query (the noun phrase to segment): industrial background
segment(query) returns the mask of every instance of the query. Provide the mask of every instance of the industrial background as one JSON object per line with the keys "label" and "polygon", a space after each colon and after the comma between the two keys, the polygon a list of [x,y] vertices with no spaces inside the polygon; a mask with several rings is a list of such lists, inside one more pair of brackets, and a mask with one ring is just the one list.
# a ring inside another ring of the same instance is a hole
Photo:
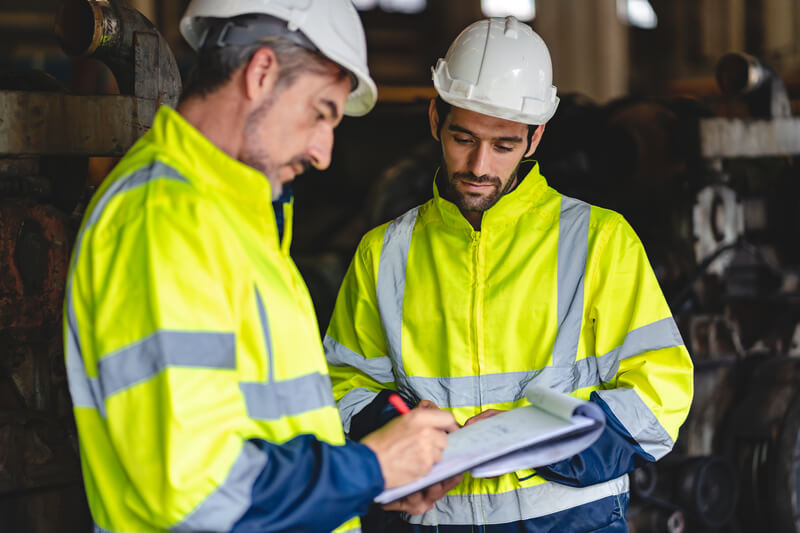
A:
{"label": "industrial background", "polygon": [[[324,172],[310,172],[296,181],[296,224],[293,254],[309,285],[323,330],[327,324],[341,278],[362,233],[428,198],[440,150],[429,136],[426,109],[431,95],[430,68],[462,28],[485,15],[516,14],[529,22],[550,46],[561,103],[536,155],[550,184],[566,194],[622,212],[641,236],[696,366],[695,400],[674,451],[659,463],[633,473],[629,519],[632,532],[800,532],[800,167],[800,0],[358,0],[367,35],[371,71],[379,85],[379,104],[366,118],[346,119],[337,131],[332,167]],[[63,360],[61,308],[70,249],[88,198],[115,162],[147,128],[158,105],[175,103],[192,56],[177,30],[187,0],[25,0],[0,0],[0,532],[90,532]]]}

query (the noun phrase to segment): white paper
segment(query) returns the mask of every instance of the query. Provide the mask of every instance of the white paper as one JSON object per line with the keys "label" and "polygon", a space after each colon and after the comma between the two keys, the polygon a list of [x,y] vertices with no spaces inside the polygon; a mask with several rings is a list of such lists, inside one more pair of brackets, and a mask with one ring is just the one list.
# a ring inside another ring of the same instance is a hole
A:
{"label": "white paper", "polygon": [[538,387],[531,387],[527,392],[526,397],[540,403],[541,407],[532,405],[510,410],[467,426],[448,435],[448,445],[440,462],[435,465],[428,475],[412,483],[382,492],[374,501],[380,503],[388,503],[438,482],[469,470],[477,477],[489,477],[527,468],[532,468],[556,462],[580,452],[595,441],[604,427],[605,419],[599,407],[563,394]]}

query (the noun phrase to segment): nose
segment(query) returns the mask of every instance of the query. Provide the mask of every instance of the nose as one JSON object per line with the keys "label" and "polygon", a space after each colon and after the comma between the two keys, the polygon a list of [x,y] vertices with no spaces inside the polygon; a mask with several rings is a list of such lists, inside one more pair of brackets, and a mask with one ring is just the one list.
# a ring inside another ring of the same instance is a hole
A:
{"label": "nose", "polygon": [[317,170],[324,170],[329,167],[331,160],[331,156],[334,139],[334,131],[331,125],[324,123],[320,123],[315,129],[309,141],[307,153],[312,164]]}
{"label": "nose", "polygon": [[482,176],[490,173],[490,146],[486,143],[478,143],[471,155],[470,162],[470,171],[476,176]]}

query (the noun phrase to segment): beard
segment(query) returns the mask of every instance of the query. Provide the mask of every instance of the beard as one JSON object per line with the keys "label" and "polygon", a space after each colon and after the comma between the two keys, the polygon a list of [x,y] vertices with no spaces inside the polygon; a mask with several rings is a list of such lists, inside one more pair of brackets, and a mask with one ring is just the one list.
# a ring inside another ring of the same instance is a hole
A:
{"label": "beard", "polygon": [[[437,183],[441,196],[454,204],[462,211],[483,212],[489,209],[497,203],[501,197],[511,191],[516,186],[518,165],[513,169],[504,187],[502,180],[497,176],[485,174],[481,176],[477,176],[471,172],[457,172],[451,173],[445,162],[442,160],[442,168],[445,172],[438,174]],[[489,193],[469,192],[459,191],[456,185],[460,181],[466,181],[483,185],[493,185],[492,189]]]}
{"label": "beard", "polygon": [[268,149],[263,143],[259,142],[260,138],[259,131],[263,130],[262,126],[267,117],[269,111],[272,107],[274,101],[271,97],[247,116],[244,128],[245,142],[239,157],[239,161],[259,171],[266,176],[270,183],[273,202],[281,196],[283,188],[280,177],[280,171],[282,167],[295,165],[300,166],[302,174],[312,166],[308,157],[301,154],[295,156],[285,163],[279,163],[269,154]]}

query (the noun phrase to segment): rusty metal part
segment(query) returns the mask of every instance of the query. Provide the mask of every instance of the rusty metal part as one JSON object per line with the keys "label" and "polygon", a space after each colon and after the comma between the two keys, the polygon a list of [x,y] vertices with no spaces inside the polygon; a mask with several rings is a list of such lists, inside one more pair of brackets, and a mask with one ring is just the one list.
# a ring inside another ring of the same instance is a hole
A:
{"label": "rusty metal part", "polygon": [[98,58],[111,68],[124,95],[96,96],[70,96],[58,82],[42,73],[28,72],[0,76],[0,348],[0,525],[0,530],[36,533],[90,531],[91,521],[81,481],[78,445],[64,363],[61,316],[71,242],[77,227],[76,206],[86,193],[87,155],[122,156],[149,127],[160,104],[176,105],[180,90],[180,78],[174,58],[166,43],[144,17],[120,2],[91,2],[67,0],[58,13],[57,30],[62,43],[69,52]]}
{"label": "rusty metal part", "polygon": [[166,41],[140,12],[116,0],[103,1],[67,0],[60,5],[56,18],[55,31],[63,50],[71,55],[80,55],[99,59],[111,69],[117,81],[121,93],[175,106],[181,90],[180,74],[174,57]]}
{"label": "rusty metal part", "polygon": [[180,72],[169,46],[145,17],[131,8],[115,0],[107,2],[76,0],[67,0],[60,7],[56,21],[56,31],[64,49],[69,53],[86,55],[103,61],[112,71],[123,95],[74,96],[57,92],[0,91],[0,156],[77,155],[122,156],[152,124],[153,117],[161,104],[176,106],[181,88]]}
{"label": "rusty metal part", "polygon": [[151,125],[155,109],[155,101],[120,95],[77,96],[55,93],[0,91],[0,155],[31,156],[59,154],[66,155],[109,155],[122,156]]}
{"label": "rusty metal part", "polygon": [[63,362],[60,319],[70,248],[70,224],[67,216],[54,207],[41,204],[32,199],[15,199],[5,198],[0,201],[0,283],[0,344],[3,348],[0,366],[0,495],[28,489],[80,483],[74,427],[69,416],[70,405]]}

